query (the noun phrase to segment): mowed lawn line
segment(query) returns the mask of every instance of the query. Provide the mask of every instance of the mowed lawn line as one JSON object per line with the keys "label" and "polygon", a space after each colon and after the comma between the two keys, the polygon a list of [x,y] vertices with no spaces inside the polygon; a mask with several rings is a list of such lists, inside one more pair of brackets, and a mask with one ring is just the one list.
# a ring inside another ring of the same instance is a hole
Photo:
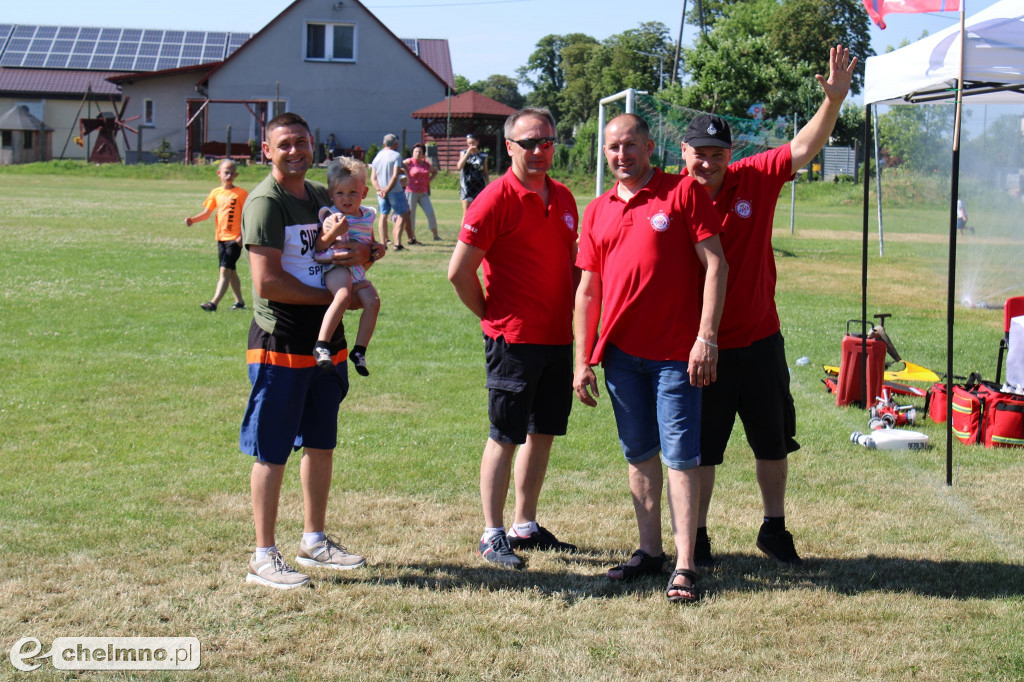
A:
{"label": "mowed lawn line", "polygon": [[[385,301],[368,380],[352,376],[353,391],[343,408],[330,519],[345,543],[371,556],[368,571],[320,580],[314,592],[272,596],[241,583],[251,535],[246,458],[237,453],[237,426],[247,391],[243,353],[247,314],[200,312],[217,276],[211,221],[191,229],[179,223],[206,196],[210,183],[3,178],[3,273],[2,442],[0,515],[3,519],[2,639],[104,634],[198,636],[205,646],[201,679],[272,672],[276,677],[477,678],[485,673],[540,678],[784,677],[1018,677],[1022,674],[1020,553],[1020,452],[957,447],[958,483],[951,491],[942,486],[941,453],[878,453],[851,446],[848,432],[866,427],[864,412],[835,409],[814,365],[792,368],[803,449],[793,455],[789,521],[809,565],[805,571],[780,570],[764,561],[752,546],[761,507],[748,454],[738,433],[717,481],[711,532],[724,565],[701,580],[714,596],[698,609],[682,610],[664,604],[662,578],[618,587],[600,577],[609,564],[626,558],[636,539],[631,506],[606,395],[596,411],[575,406],[569,435],[558,441],[547,482],[542,521],[584,549],[577,558],[533,554],[526,574],[499,573],[481,565],[473,549],[479,531],[478,466],[486,425],[480,329],[443,278],[459,215],[458,204],[437,193],[445,243],[390,255],[370,272]],[[859,312],[859,291],[848,292],[845,269],[860,254],[826,253],[831,240],[804,240],[775,244],[795,255],[780,258],[780,307],[791,363],[800,355],[837,360],[847,301]],[[909,281],[905,311],[889,321],[900,341],[943,321],[929,304],[932,293]],[[966,311],[979,342],[964,349],[967,364],[994,363],[993,311]],[[281,541],[291,554],[300,528],[296,472],[290,472],[283,499]],[[55,206],[46,193],[58,184],[66,200]]]}

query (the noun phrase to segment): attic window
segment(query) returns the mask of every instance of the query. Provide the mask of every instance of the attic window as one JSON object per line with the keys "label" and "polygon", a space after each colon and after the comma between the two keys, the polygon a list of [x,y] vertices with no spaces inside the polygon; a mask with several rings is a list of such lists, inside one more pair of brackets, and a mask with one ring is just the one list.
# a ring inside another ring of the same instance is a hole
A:
{"label": "attic window", "polygon": [[305,50],[305,60],[310,61],[338,61],[351,62],[355,61],[355,26],[351,24],[306,23]]}

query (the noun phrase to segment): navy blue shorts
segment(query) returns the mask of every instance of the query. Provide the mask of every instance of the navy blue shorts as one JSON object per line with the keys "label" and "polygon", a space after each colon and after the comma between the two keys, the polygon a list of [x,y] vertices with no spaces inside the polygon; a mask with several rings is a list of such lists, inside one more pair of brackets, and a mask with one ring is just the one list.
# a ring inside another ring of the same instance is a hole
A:
{"label": "navy blue shorts", "polygon": [[490,438],[499,442],[519,444],[525,443],[527,434],[565,435],[573,401],[572,382],[573,378],[572,345],[509,344],[502,337],[492,339],[484,335],[487,376],[486,385],[489,391]]}
{"label": "navy blue shorts", "polygon": [[722,464],[737,413],[742,421],[747,439],[757,460],[782,460],[800,447],[796,440],[796,418],[794,402],[790,390],[790,376],[786,360],[783,335],[777,333],[743,348],[720,350],[717,371],[717,380],[703,389],[701,439],[701,462],[704,467]]}
{"label": "navy blue shorts", "polygon": [[334,371],[326,372],[317,366],[311,352],[304,353],[262,330],[253,322],[249,333],[248,372],[252,388],[240,430],[240,448],[242,452],[255,457],[260,461],[275,464],[285,464],[293,451],[306,447],[333,451],[337,443],[338,408],[349,390],[346,348],[335,353]]}

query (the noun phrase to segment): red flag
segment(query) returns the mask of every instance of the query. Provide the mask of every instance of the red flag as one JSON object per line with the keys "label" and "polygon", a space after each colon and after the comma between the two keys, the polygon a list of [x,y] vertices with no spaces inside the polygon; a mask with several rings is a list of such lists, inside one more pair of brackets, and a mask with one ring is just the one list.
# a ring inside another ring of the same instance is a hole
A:
{"label": "red flag", "polygon": [[886,28],[883,18],[886,13],[916,13],[942,11],[960,11],[960,0],[864,0],[865,7],[872,20],[882,29]]}

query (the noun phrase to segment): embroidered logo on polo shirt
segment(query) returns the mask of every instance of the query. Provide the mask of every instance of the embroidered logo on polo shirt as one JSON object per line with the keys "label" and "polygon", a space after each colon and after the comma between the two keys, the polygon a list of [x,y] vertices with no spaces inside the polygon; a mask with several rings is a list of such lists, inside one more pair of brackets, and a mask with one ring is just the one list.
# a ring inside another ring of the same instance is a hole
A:
{"label": "embroidered logo on polo shirt", "polygon": [[663,212],[659,212],[650,218],[651,228],[658,232],[662,232],[668,229],[670,221],[669,217]]}
{"label": "embroidered logo on polo shirt", "polygon": [[477,228],[468,223],[463,225],[463,229],[465,229],[470,232],[474,233],[478,232]]}
{"label": "embroidered logo on polo shirt", "polygon": [[752,213],[752,205],[750,201],[745,199],[740,199],[735,202],[734,209],[735,213],[740,217],[745,219],[750,217]]}
{"label": "embroidered logo on polo shirt", "polygon": [[575,230],[575,224],[573,216],[567,211],[563,214],[563,220],[569,230]]}

